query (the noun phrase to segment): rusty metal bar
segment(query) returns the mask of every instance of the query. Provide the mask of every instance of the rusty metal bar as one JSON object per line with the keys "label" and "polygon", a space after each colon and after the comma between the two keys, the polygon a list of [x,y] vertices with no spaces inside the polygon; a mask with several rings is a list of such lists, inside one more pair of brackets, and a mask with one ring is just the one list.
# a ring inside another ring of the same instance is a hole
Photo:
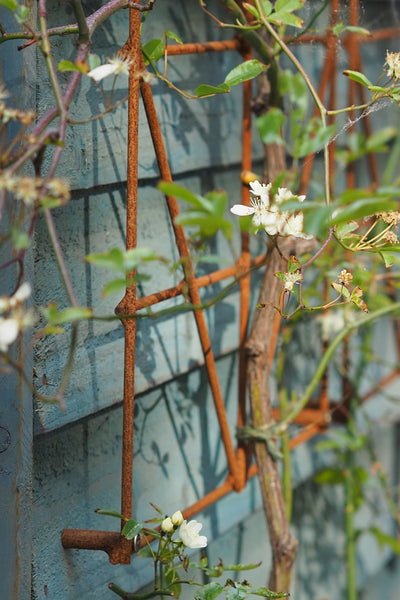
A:
{"label": "rusty metal bar", "polygon": [[[212,392],[228,463],[230,473],[234,475],[237,469],[235,452],[231,437],[225,409],[223,396],[221,391],[210,339],[204,315],[202,310],[194,310],[193,312],[197,327],[202,348],[210,386]],[[142,80],[140,87],[147,118],[161,176],[164,181],[172,182],[172,178],[156,112],[150,85]],[[189,296],[193,304],[200,305],[201,300],[196,281],[189,251],[183,228],[175,224],[174,219],[180,213],[176,198],[167,195],[166,200],[173,226],[177,247],[182,260],[182,264],[188,288]]]}
{"label": "rusty metal bar", "polygon": [[166,46],[166,49],[168,56],[184,55],[189,54],[212,52],[217,52],[230,50],[230,51],[234,50],[239,51],[241,46],[241,42],[238,37],[232,40],[197,43],[175,44]]}
{"label": "rusty metal bar", "polygon": [[[245,347],[247,335],[250,306],[250,290],[251,276],[249,270],[251,265],[250,244],[250,237],[248,232],[243,232],[241,238],[241,253],[240,258],[236,266],[239,273],[243,272],[247,274],[239,280],[240,302],[239,327],[238,370],[238,402],[237,427],[243,427],[246,421],[246,379],[247,359]],[[251,113],[252,84],[250,81],[243,83],[242,151],[242,172],[252,171],[252,146]],[[246,481],[246,466],[250,459],[249,450],[249,445],[240,440],[238,444],[236,457],[237,463],[235,490],[239,491],[244,488]],[[249,205],[249,193],[248,186],[242,183],[241,196],[242,204]],[[251,48],[243,43],[242,50],[242,60],[250,60],[252,56]]]}

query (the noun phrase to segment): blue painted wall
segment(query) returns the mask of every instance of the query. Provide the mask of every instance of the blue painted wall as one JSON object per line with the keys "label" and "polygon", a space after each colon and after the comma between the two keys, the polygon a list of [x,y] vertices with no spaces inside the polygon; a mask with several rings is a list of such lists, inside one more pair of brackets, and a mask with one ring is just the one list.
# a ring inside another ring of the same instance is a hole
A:
{"label": "blue painted wall", "polygon": [[[111,580],[132,591],[144,587],[152,576],[147,562],[135,556],[130,566],[111,566],[104,553],[62,549],[61,530],[66,527],[116,530],[115,520],[94,514],[96,507],[119,509],[120,487],[123,351],[123,327],[116,321],[81,324],[76,363],[66,395],[66,410],[36,402],[32,420],[31,399],[12,379],[3,384],[1,416],[12,435],[13,445],[0,455],[2,480],[0,548],[0,564],[5,600],[107,600],[115,597],[106,587]],[[178,317],[139,321],[137,338],[134,481],[133,500],[138,521],[153,516],[149,502],[158,503],[167,513],[189,505],[224,481],[226,466],[192,315],[183,314]],[[70,203],[53,213],[81,305],[93,305],[97,314],[111,314],[120,297],[102,297],[101,290],[111,275],[82,261],[86,254],[125,245],[127,105],[100,120],[73,128],[68,138],[60,173],[70,180],[74,191]],[[240,200],[241,99],[240,88],[225,96],[188,102],[156,82],[153,91],[175,180],[195,191],[205,192],[214,188],[227,189],[232,205]],[[311,443],[294,452],[294,478],[297,485],[294,508],[294,527],[300,546],[293,597],[297,600],[328,596],[334,586],[338,598],[344,583],[341,524],[341,492],[317,488],[309,479],[324,460]],[[253,479],[240,495],[231,494],[199,516],[210,539],[210,559],[243,562],[264,562],[250,580],[265,585],[270,557],[257,480]],[[142,113],[139,161],[139,245],[154,247],[166,257],[175,257],[174,242],[162,195],[155,190],[158,174],[149,135]],[[238,294],[234,291],[206,313],[230,424],[234,433],[236,410]],[[143,27],[145,41],[171,28],[186,42],[231,38],[230,32],[218,28],[202,13],[197,2],[161,0]],[[240,59],[233,52],[210,56],[174,57],[169,60],[169,77],[191,91],[200,83],[218,84]],[[51,298],[61,306],[67,303],[43,222],[37,223],[32,270],[36,304],[46,304]],[[34,381],[42,393],[50,393],[59,380],[68,350],[68,339],[58,335],[37,344],[34,357]],[[94,45],[103,58],[114,54],[127,38],[128,12],[122,11],[96,33]],[[30,50],[22,86],[33,96],[38,113],[46,111],[50,99],[43,69]],[[361,542],[360,575],[361,580],[379,570],[387,557],[368,536]],[[82,83],[76,105],[76,118],[86,118],[104,108],[101,96],[88,81]],[[176,284],[180,276],[161,269],[139,291],[144,294]],[[381,456],[392,469],[395,437],[390,427],[381,426]],[[304,373],[304,358],[311,359],[315,350],[312,340],[310,346],[293,355],[292,374],[300,379]],[[14,49],[5,55],[0,47],[3,74],[6,62],[22,72]],[[386,524],[384,514],[365,509],[361,519]],[[214,247],[230,265],[234,258],[223,239]],[[60,23],[60,12],[70,10],[61,3],[50,4],[53,23]],[[115,93],[118,99],[127,94],[126,82],[121,76]],[[385,356],[393,355],[388,343],[390,326],[379,351]],[[206,297],[219,293],[222,283],[201,292]],[[71,42],[65,39],[56,43],[62,57]],[[256,141],[253,152],[259,160],[263,154]],[[33,478],[33,502],[30,496],[30,474]],[[215,267],[203,264],[200,274]],[[33,462],[30,466],[33,421]],[[375,506],[383,504],[377,493]],[[22,475],[22,487],[15,484]]]}

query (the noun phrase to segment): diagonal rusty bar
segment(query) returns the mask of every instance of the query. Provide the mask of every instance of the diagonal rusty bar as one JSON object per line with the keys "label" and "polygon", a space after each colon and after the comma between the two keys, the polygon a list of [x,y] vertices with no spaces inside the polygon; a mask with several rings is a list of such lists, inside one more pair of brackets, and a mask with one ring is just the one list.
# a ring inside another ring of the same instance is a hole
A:
{"label": "diagonal rusty bar", "polygon": [[[210,339],[204,315],[202,310],[197,309],[193,311],[202,348],[210,386],[212,393],[225,449],[230,473],[235,477],[237,469],[236,458],[226,414],[223,396],[221,391]],[[182,262],[182,266],[188,289],[188,296],[193,304],[200,305],[201,300],[187,243],[183,228],[175,223],[174,219],[179,215],[179,208],[176,198],[167,195],[166,200],[172,223],[177,246]],[[164,181],[172,182],[172,178],[163,141],[150,85],[143,80],[140,85],[141,92],[155,152],[161,177]]]}

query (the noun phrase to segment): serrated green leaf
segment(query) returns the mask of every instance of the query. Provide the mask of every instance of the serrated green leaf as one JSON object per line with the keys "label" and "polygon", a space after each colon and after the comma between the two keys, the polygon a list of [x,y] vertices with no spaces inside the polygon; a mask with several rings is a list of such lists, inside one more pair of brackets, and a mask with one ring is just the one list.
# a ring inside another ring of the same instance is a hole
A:
{"label": "serrated green leaf", "polygon": [[224,589],[220,583],[216,582],[211,582],[196,590],[194,596],[195,600],[213,600],[221,594]]}
{"label": "serrated green leaf", "polygon": [[129,519],[124,525],[123,529],[122,529],[121,533],[126,539],[131,540],[142,531],[143,527],[141,523],[138,522],[133,519]]}
{"label": "serrated green leaf", "polygon": [[230,85],[228,86],[233,86],[254,78],[266,70],[268,66],[255,59],[251,59],[243,62],[231,70],[225,78],[224,83]]}
{"label": "serrated green leaf", "polygon": [[196,95],[200,98],[201,97],[205,97],[212,96],[218,94],[230,92],[230,87],[227,83],[223,83],[217,86],[205,84],[200,85],[195,91]]}
{"label": "serrated green leaf", "polygon": [[366,87],[369,87],[373,85],[372,83],[364,74],[357,71],[351,70],[345,70],[344,69],[343,74],[350,78],[352,80],[357,82]]}

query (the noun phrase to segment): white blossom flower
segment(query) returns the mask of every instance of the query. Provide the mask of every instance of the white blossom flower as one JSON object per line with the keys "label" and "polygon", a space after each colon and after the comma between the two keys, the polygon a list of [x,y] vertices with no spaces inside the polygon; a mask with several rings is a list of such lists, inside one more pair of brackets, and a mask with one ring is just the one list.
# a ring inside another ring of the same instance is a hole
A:
{"label": "white blossom flower", "polygon": [[30,296],[31,292],[31,287],[28,282],[24,282],[18,289],[11,297],[4,296],[0,297],[0,313],[13,309],[24,301]]}
{"label": "white blossom flower", "polygon": [[387,54],[385,64],[387,66],[386,75],[391,79],[400,79],[400,52],[395,53],[387,51]]}
{"label": "white blossom flower", "polygon": [[184,519],[183,520],[183,516],[180,510],[179,510],[175,512],[174,512],[171,518],[171,520],[174,526],[178,526],[182,524]]}
{"label": "white blossom flower", "polygon": [[162,521],[161,526],[161,530],[166,533],[173,531],[174,527],[174,525],[170,517],[167,517]]}
{"label": "white blossom flower", "polygon": [[278,188],[278,192],[275,196],[274,199],[275,203],[279,205],[283,202],[288,201],[292,199],[296,199],[300,201],[300,202],[304,202],[304,201],[306,197],[305,195],[301,195],[295,196],[291,191],[286,188]]}
{"label": "white blossom flower", "polygon": [[272,185],[271,183],[267,185],[261,183],[257,181],[254,181],[249,184],[251,193],[253,196],[250,201],[251,205],[249,206],[241,205],[235,205],[230,209],[232,213],[241,216],[245,216],[254,215],[252,220],[255,227],[272,227],[276,220],[276,207],[272,211],[270,206],[269,191]]}
{"label": "white blossom flower", "polygon": [[285,273],[284,286],[284,290],[289,292],[293,291],[294,285],[303,281],[303,277],[299,271],[292,273]]}
{"label": "white blossom flower", "polygon": [[202,524],[194,520],[188,522],[184,520],[181,525],[179,531],[179,536],[181,540],[186,547],[193,548],[203,548],[207,546],[207,536],[200,536],[199,533],[202,528]]}
{"label": "white blossom flower", "polygon": [[268,235],[292,236],[305,239],[312,239],[311,235],[303,233],[303,226],[304,218],[302,213],[291,213],[288,211],[280,211],[279,206],[284,202],[295,198],[301,202],[305,201],[305,195],[295,196],[291,191],[286,188],[279,188],[275,195],[272,204],[270,198],[270,191],[272,184],[262,184],[258,181],[254,181],[249,184],[252,197],[250,206],[240,205],[235,205],[231,208],[231,212],[239,216],[246,216],[253,215],[252,223],[257,228],[263,227]]}
{"label": "white blossom flower", "polygon": [[125,75],[129,75],[129,70],[131,66],[131,62],[127,59],[124,60],[117,56],[111,59],[107,59],[108,63],[99,66],[95,68],[88,72],[88,76],[92,78],[97,83],[101,81],[110,75],[117,75],[120,73],[124,73]]}
{"label": "white blossom flower", "polygon": [[7,352],[10,345],[14,342],[18,335],[19,329],[19,323],[17,319],[13,318],[0,318],[0,352]]}

